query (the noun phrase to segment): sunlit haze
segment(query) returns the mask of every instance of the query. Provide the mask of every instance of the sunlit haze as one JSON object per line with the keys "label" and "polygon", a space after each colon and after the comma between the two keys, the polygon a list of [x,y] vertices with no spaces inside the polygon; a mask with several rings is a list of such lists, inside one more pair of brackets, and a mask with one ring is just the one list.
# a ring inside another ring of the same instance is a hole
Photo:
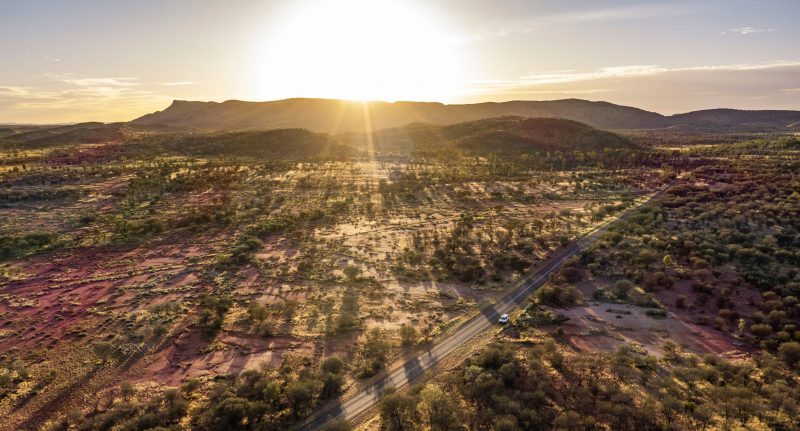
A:
{"label": "sunlit haze", "polygon": [[800,430],[800,0],[0,0],[0,430],[97,431],[105,430],[250,431]]}
{"label": "sunlit haze", "polygon": [[232,99],[260,101],[296,97],[438,101],[449,103],[577,98],[608,101],[669,114],[707,108],[800,109],[800,55],[798,51],[800,7],[796,1],[718,0],[703,2],[645,0],[558,1],[396,0],[246,0],[230,4],[205,0],[96,2],[85,0],[57,3],[33,0],[1,2],[0,39],[4,67],[0,68],[0,122],[59,122],[128,120],[167,107],[172,99],[218,101]]}
{"label": "sunlit haze", "polygon": [[320,0],[291,6],[279,25],[266,31],[264,36],[253,41],[252,59],[256,59],[256,65],[250,70],[253,88],[253,97],[264,100],[297,97],[339,98],[361,100],[403,100],[448,101],[461,94],[462,73],[453,44],[457,43],[456,37],[448,34],[443,22],[421,6],[394,0],[345,0],[336,2]]}

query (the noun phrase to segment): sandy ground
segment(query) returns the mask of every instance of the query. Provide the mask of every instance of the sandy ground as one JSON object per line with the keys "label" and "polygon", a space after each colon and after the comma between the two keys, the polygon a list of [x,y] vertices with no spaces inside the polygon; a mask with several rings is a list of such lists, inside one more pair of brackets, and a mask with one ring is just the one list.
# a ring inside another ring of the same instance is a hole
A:
{"label": "sandy ground", "polygon": [[666,317],[651,317],[644,313],[647,309],[628,304],[615,304],[599,302],[591,302],[583,306],[555,310],[570,319],[562,325],[569,344],[578,351],[613,351],[619,344],[628,343],[641,346],[653,355],[660,356],[664,353],[662,347],[665,342],[670,341],[681,346],[687,351],[697,353],[714,353],[719,354],[743,349],[730,335],[710,327],[697,325],[669,311]]}

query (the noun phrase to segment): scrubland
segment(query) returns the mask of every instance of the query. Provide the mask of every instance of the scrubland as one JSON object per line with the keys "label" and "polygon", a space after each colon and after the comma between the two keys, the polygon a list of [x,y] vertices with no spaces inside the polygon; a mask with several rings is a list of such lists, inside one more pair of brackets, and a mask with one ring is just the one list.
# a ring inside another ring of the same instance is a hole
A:
{"label": "scrubland", "polygon": [[[355,136],[334,137],[297,130],[215,135],[129,131],[94,142],[0,140],[0,412],[8,429],[272,429],[295,426],[331,399],[350,395],[397,358],[440,339],[494,297],[520,281],[558,249],[627,210],[602,238],[567,262],[491,342],[415,385],[385,396],[375,420],[330,423],[329,429],[369,428],[400,429],[795,429],[797,413],[798,321],[800,187],[797,140],[776,138],[695,145],[658,142],[651,145],[580,129],[581,146],[555,144],[569,140],[573,125],[542,146],[529,147],[544,126],[500,120],[441,130],[414,129],[396,142],[396,130],[379,135],[369,149]],[[670,188],[648,205],[634,208],[635,203],[666,187]]]}

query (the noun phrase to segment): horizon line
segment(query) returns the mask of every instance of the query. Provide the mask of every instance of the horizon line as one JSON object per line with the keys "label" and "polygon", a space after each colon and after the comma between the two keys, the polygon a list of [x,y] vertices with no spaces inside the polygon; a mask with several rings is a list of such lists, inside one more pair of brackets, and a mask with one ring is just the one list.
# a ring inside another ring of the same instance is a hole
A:
{"label": "horizon line", "polygon": [[177,102],[190,103],[222,104],[230,102],[251,103],[256,104],[281,102],[298,100],[342,102],[357,104],[383,103],[388,104],[414,103],[419,104],[433,104],[445,106],[463,106],[487,104],[498,104],[531,102],[546,103],[572,101],[606,104],[634,109],[667,117],[696,112],[720,110],[727,110],[747,112],[767,111],[786,112],[800,112],[800,106],[796,109],[775,109],[771,108],[747,109],[724,107],[720,106],[666,114],[656,111],[618,103],[607,100],[595,100],[579,98],[545,99],[512,99],[500,101],[487,101],[468,103],[450,103],[438,101],[406,100],[382,100],[378,99],[368,100],[300,96],[279,99],[263,100],[226,99],[221,101],[209,100],[174,99],[163,109],[146,113],[129,120],[107,121],[88,120],[84,121],[43,123],[11,121],[7,122],[0,120],[0,126],[63,126],[90,123],[112,124],[119,123],[128,123],[144,116],[162,112],[168,109]]}

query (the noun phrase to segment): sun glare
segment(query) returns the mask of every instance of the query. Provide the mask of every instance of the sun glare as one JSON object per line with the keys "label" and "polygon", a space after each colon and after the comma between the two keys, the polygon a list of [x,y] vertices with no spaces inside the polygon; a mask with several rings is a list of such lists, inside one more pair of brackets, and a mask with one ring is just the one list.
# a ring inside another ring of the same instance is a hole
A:
{"label": "sun glare", "polygon": [[259,60],[254,77],[257,94],[264,98],[305,97],[319,97],[358,100],[407,100],[446,101],[457,95],[461,81],[460,68],[454,52],[454,39],[447,34],[443,24],[419,7],[392,0],[320,0],[312,2],[298,2],[278,27],[269,32],[268,41],[260,47]]}

